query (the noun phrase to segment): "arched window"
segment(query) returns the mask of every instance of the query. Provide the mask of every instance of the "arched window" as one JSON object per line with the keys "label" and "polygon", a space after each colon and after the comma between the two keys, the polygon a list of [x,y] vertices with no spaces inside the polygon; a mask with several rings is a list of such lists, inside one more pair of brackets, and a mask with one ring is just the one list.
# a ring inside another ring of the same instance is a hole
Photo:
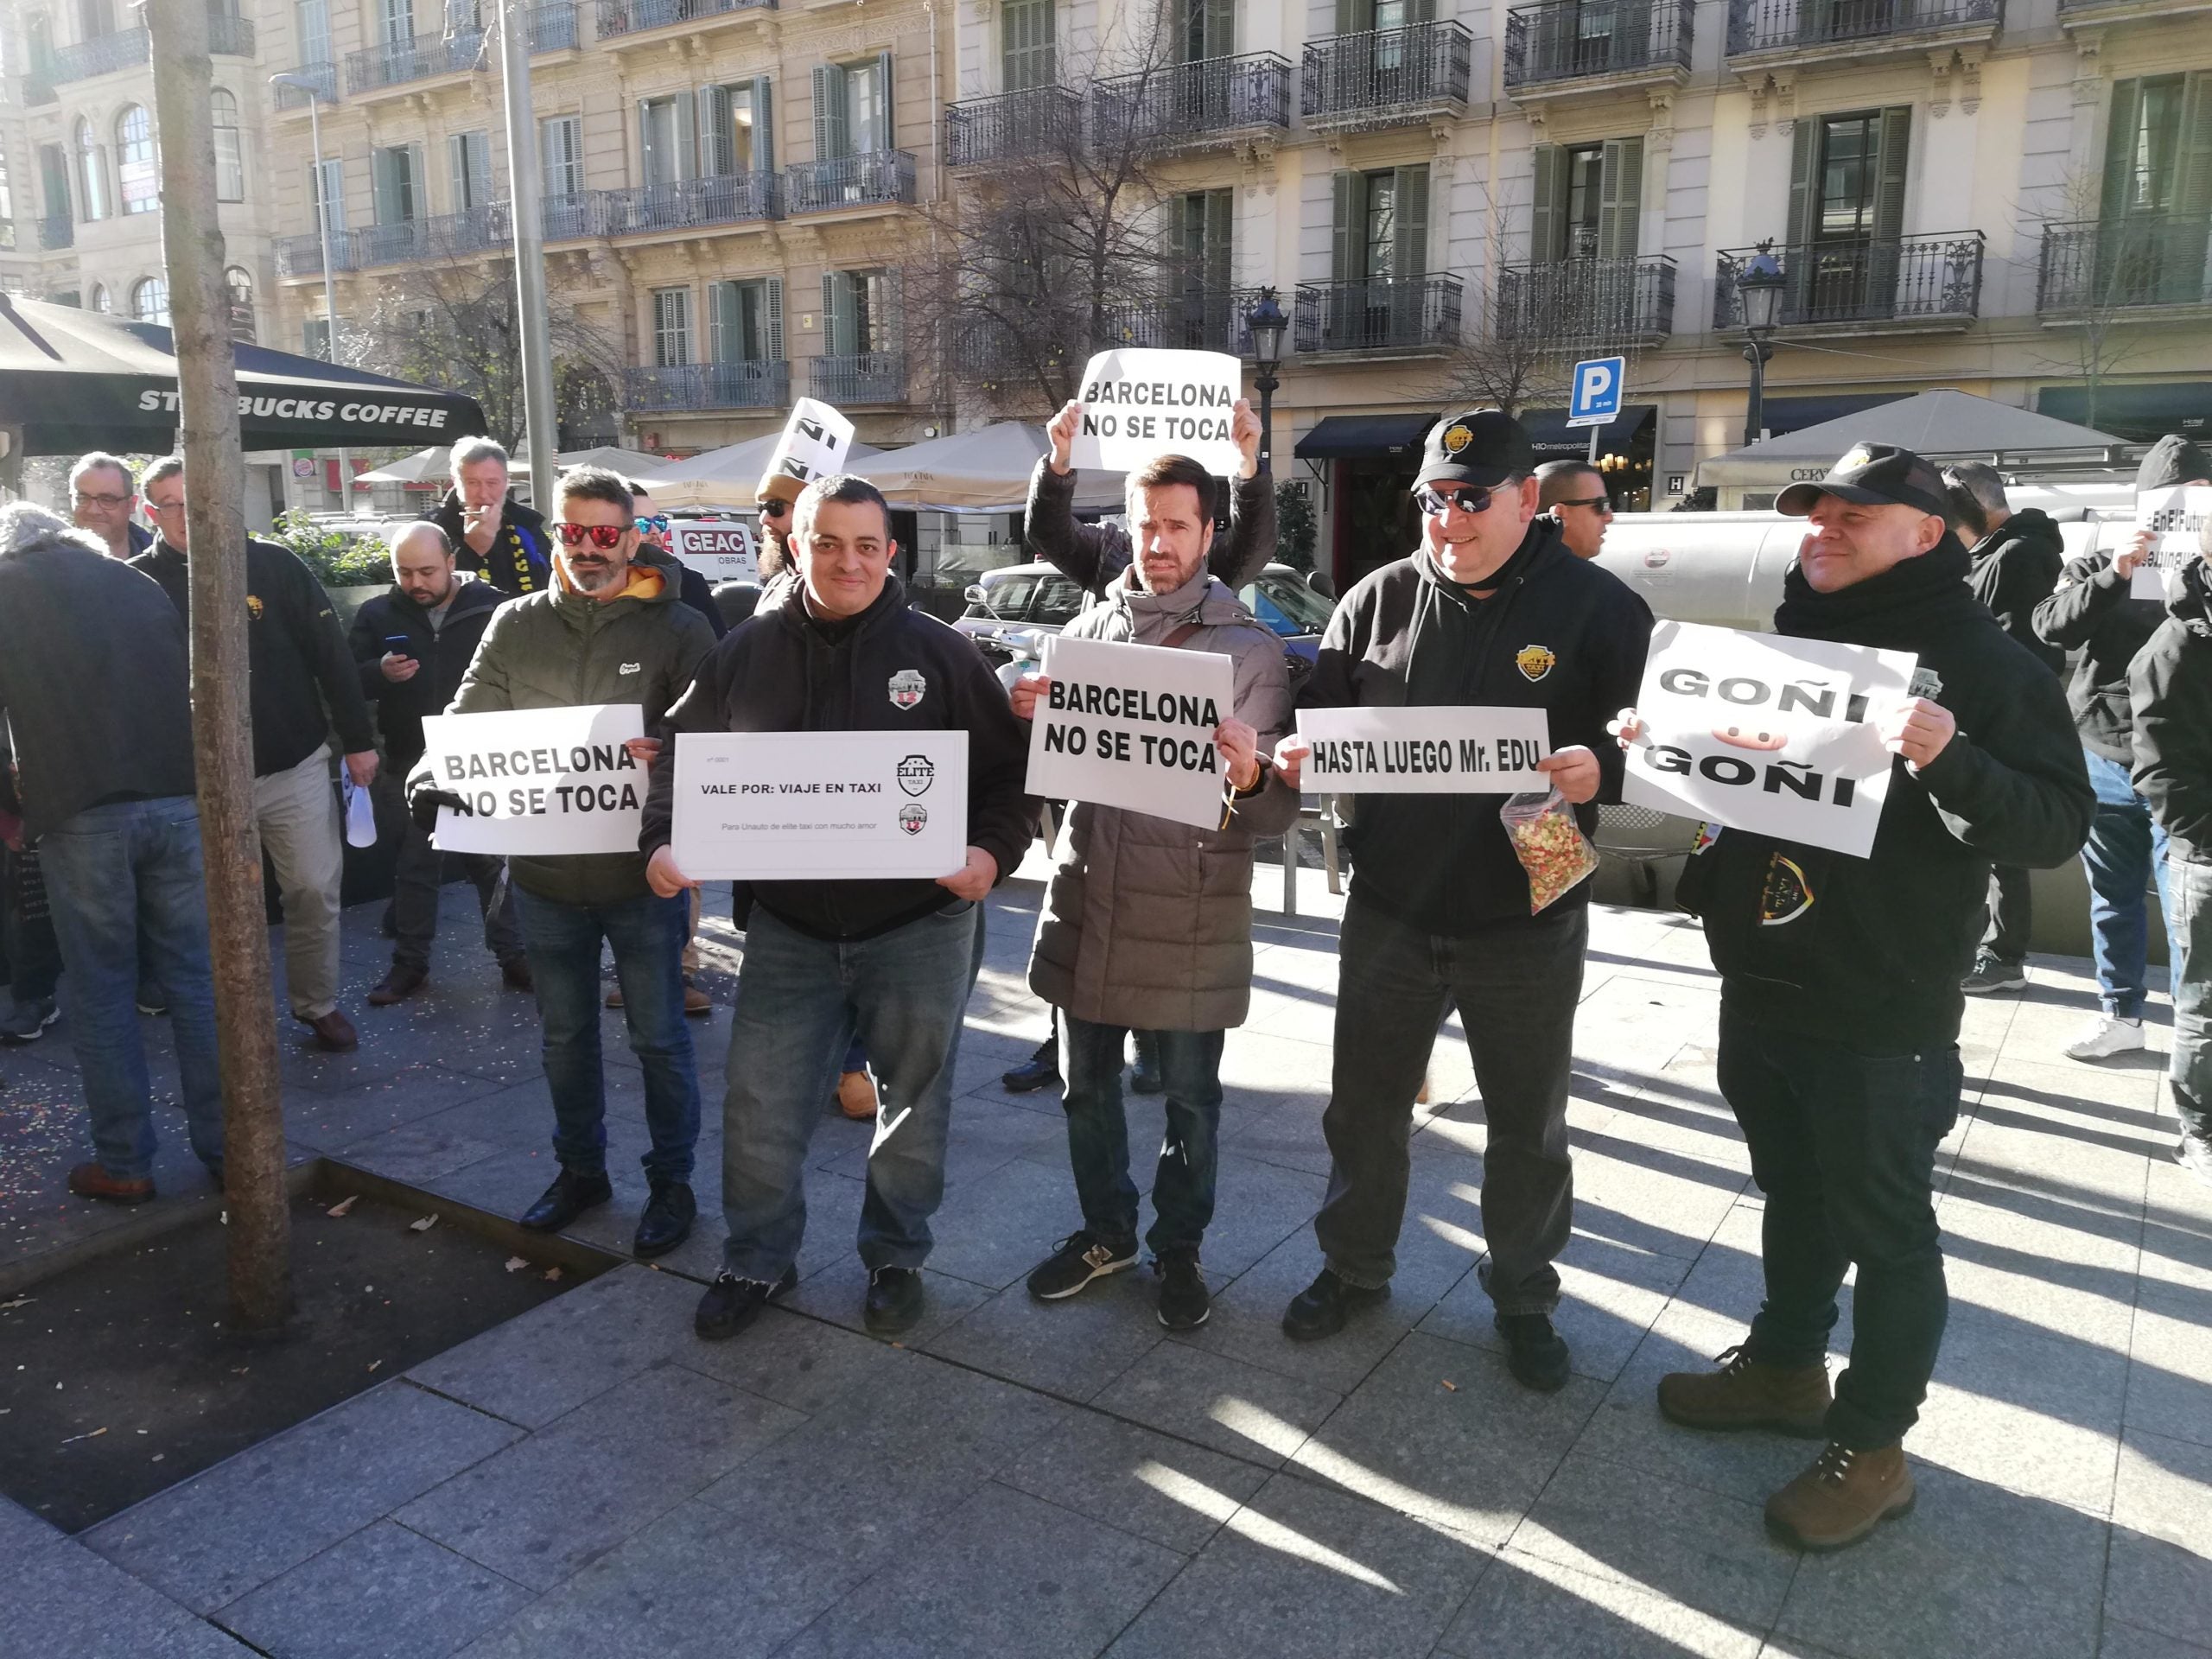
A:
{"label": "arched window", "polygon": [[107,218],[112,211],[109,194],[105,149],[97,140],[90,120],[79,118],[74,130],[74,146],[81,217],[86,221]]}
{"label": "arched window", "polygon": [[127,106],[117,119],[116,130],[118,175],[122,212],[126,215],[156,211],[159,204],[159,179],[150,116],[143,105]]}
{"label": "arched window", "polygon": [[132,315],[136,321],[167,326],[169,321],[168,285],[164,277],[149,277],[139,280],[131,289]]}
{"label": "arched window", "polygon": [[90,308],[96,313],[111,314],[113,308],[111,294],[105,284],[95,283],[91,289],[90,299]]}
{"label": "arched window", "polygon": [[237,99],[230,91],[218,86],[212,93],[211,105],[218,200],[228,203],[245,200],[245,172]]}
{"label": "arched window", "polygon": [[243,268],[233,266],[226,270],[225,279],[230,303],[230,332],[233,340],[251,344],[256,337],[252,276]]}

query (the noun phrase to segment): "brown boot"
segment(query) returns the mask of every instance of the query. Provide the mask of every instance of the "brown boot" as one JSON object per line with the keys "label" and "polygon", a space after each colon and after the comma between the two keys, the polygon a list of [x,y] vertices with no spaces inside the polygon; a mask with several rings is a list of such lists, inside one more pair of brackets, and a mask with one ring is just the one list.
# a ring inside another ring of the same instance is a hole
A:
{"label": "brown boot", "polygon": [[1872,1451],[1855,1451],[1831,1441],[1815,1462],[1767,1501],[1765,1516],[1769,1531],[1783,1541],[1808,1551],[1835,1551],[1861,1541],[1882,1521],[1908,1514],[1916,1501],[1915,1483],[1900,1445]]}
{"label": "brown boot", "polygon": [[1717,1372],[1670,1373],[1662,1377],[1657,1390],[1661,1413],[1672,1421],[1692,1427],[1715,1430],[1770,1428],[1794,1437],[1814,1439],[1824,1436],[1826,1414],[1832,1398],[1825,1364],[1787,1370],[1752,1359],[1739,1345],[1719,1356],[1724,1368]]}
{"label": "brown boot", "polygon": [[365,1000],[370,1006],[378,1007],[391,1006],[412,995],[427,982],[427,971],[419,965],[395,961],[383,981],[369,991]]}
{"label": "brown boot", "polygon": [[154,1198],[156,1187],[150,1177],[132,1179],[113,1176],[95,1160],[72,1167],[67,1178],[67,1190],[79,1196],[132,1205]]}
{"label": "brown boot", "polygon": [[836,1100],[845,1117],[860,1121],[872,1120],[878,1115],[878,1098],[874,1082],[869,1071],[863,1070],[841,1073]]}

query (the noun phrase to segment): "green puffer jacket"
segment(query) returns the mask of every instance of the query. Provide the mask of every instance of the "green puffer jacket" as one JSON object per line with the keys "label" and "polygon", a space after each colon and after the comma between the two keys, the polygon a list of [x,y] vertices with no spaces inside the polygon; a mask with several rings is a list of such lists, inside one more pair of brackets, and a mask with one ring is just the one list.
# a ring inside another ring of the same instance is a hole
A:
{"label": "green puffer jacket", "polygon": [[[680,570],[672,557],[640,547],[634,563],[662,575],[662,590],[653,598],[626,597],[602,603],[558,586],[509,601],[495,612],[448,713],[462,714],[633,702],[642,705],[646,735],[659,737],[665,713],[690,686],[698,665],[716,641],[706,620],[680,601]],[[646,893],[645,857],[638,852],[616,854],[512,857],[511,877],[532,897],[580,906],[620,903]]]}

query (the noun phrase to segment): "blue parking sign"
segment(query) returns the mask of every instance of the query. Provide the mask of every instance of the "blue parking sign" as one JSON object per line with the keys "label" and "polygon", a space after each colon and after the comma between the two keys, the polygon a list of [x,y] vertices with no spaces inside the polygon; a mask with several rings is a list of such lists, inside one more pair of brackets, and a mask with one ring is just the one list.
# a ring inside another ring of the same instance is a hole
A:
{"label": "blue parking sign", "polygon": [[1603,425],[1616,420],[1620,411],[1625,378],[1625,359],[1622,355],[1577,362],[1572,373],[1567,425],[1573,427]]}

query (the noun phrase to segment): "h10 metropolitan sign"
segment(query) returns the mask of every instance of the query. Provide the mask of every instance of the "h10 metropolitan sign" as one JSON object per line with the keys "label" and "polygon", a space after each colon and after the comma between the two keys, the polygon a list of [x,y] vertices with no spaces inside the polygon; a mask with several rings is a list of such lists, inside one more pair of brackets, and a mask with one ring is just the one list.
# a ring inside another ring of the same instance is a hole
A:
{"label": "h10 metropolitan sign", "polygon": [[855,731],[747,734],[679,734],[676,739],[671,853],[679,869],[694,880],[857,880],[939,877],[962,870],[967,857],[968,733],[928,729],[908,732]]}
{"label": "h10 metropolitan sign", "polygon": [[1241,469],[1242,458],[1230,435],[1234,404],[1240,394],[1242,364],[1227,353],[1131,347],[1098,353],[1086,365],[1078,394],[1084,411],[1070,453],[1073,467],[1127,473],[1166,453],[1187,455],[1219,476],[1234,477]]}
{"label": "h10 metropolitan sign", "polygon": [[1029,793],[1046,798],[1085,801],[1211,829],[1221,822],[1224,778],[1213,733],[1234,706],[1234,668],[1230,658],[1215,653],[1057,636],[1045,641],[1044,671],[1052,682],[1033,717],[1027,781]]}
{"label": "h10 metropolitan sign", "polygon": [[432,840],[442,851],[531,855],[636,852],[647,774],[624,745],[644,735],[643,710],[636,703],[425,717],[423,724],[427,758],[437,788],[461,799],[463,809],[442,806]]}
{"label": "h10 metropolitan sign", "polygon": [[1300,710],[1297,731],[1313,746],[1302,770],[1301,787],[1325,792],[1382,793],[1511,793],[1548,788],[1548,778],[1535,767],[1549,752],[1548,712],[1541,708],[1417,706]]}

